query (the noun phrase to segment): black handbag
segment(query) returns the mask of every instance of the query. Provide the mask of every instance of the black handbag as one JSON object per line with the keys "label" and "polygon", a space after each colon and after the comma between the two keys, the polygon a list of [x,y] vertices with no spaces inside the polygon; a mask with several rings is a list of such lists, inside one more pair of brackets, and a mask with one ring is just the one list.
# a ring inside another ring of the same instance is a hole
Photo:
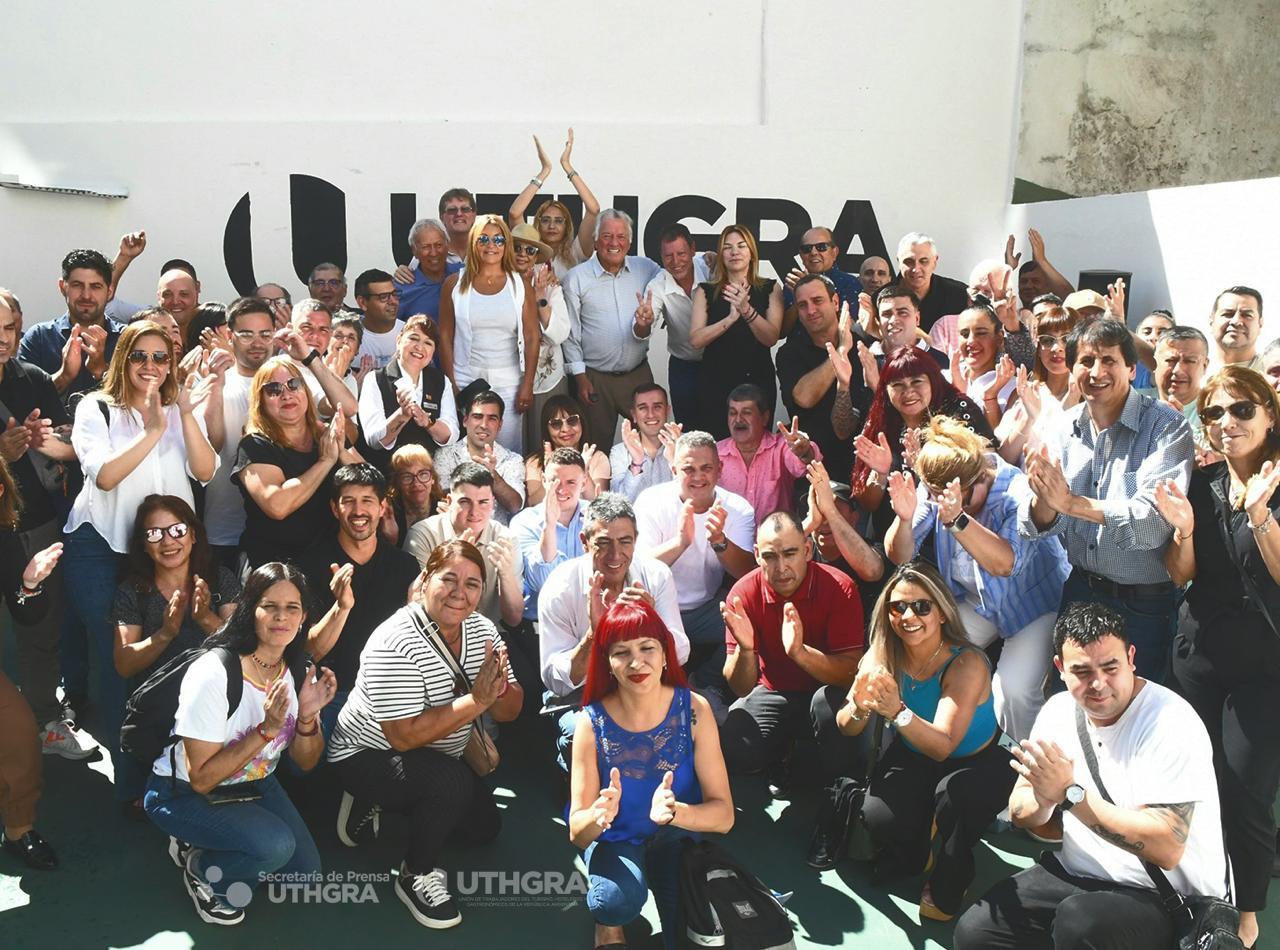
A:
{"label": "black handbag", "polygon": [[844,855],[857,862],[869,862],[875,858],[874,843],[864,822],[862,813],[863,805],[878,758],[885,726],[884,719],[877,715],[875,719],[872,748],[869,758],[866,774],[861,781],[847,777],[839,777],[825,789],[827,797],[822,806],[818,823],[827,827],[835,825],[838,829],[841,843],[836,855]]}
{"label": "black handbag", "polygon": [[[1186,897],[1178,893],[1162,870],[1153,863],[1144,861],[1143,865],[1153,882],[1174,927],[1179,950],[1243,950],[1243,944],[1238,935],[1240,916],[1238,910],[1230,903],[1219,898],[1199,895]],[[1087,732],[1084,711],[1078,704],[1075,711],[1078,737],[1092,778],[1099,793],[1108,803],[1114,804],[1100,777],[1096,756]],[[1227,856],[1227,896],[1231,897],[1230,876],[1230,860]]]}

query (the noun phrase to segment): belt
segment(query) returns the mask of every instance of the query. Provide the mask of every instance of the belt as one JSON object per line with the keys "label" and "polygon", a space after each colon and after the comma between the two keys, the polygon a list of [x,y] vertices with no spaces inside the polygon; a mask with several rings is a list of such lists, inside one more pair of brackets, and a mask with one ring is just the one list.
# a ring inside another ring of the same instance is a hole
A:
{"label": "belt", "polygon": [[642,361],[630,369],[622,371],[613,371],[591,368],[593,372],[614,377],[621,377],[629,375],[637,370],[646,361]]}
{"label": "belt", "polygon": [[1072,572],[1083,579],[1089,588],[1095,592],[1118,598],[1157,596],[1172,594],[1176,589],[1172,581],[1140,584],[1122,584],[1079,568],[1074,568]]}

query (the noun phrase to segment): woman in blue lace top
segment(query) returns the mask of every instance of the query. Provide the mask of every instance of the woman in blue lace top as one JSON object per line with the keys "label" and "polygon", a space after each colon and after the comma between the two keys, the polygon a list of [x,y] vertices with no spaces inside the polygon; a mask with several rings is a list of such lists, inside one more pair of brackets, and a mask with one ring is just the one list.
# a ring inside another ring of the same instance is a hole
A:
{"label": "woman in blue lace top", "polygon": [[665,947],[673,948],[682,929],[676,892],[683,838],[702,832],[726,833],[735,822],[731,794],[715,722],[706,700],[691,692],[677,660],[673,638],[654,608],[643,599],[592,610],[594,632],[584,691],[584,710],[574,734],[569,822],[570,840],[583,850],[590,880],[587,903],[596,921],[595,948],[625,948],[624,926],[639,915],[652,888],[662,924]]}

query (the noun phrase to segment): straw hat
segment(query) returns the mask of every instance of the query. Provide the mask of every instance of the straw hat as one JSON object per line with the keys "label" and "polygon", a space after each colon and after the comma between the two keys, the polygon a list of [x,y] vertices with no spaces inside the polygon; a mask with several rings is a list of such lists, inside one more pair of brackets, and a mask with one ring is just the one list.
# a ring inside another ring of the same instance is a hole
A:
{"label": "straw hat", "polygon": [[541,240],[539,233],[535,227],[525,222],[521,222],[511,229],[512,240],[535,244],[539,247],[539,252],[536,263],[547,263],[553,257],[551,247]]}

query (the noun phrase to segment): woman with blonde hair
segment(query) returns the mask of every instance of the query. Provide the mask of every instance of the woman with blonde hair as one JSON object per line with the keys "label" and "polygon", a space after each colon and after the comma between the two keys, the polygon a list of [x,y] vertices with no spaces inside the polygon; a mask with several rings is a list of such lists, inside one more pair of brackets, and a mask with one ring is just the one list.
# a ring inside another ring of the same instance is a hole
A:
{"label": "woman with blonde hair", "polygon": [[442,288],[439,321],[439,351],[441,367],[459,392],[476,379],[487,379],[489,388],[501,395],[505,405],[516,410],[505,413],[497,441],[512,452],[522,452],[522,415],[532,407],[534,378],[537,368],[541,330],[536,297],[528,277],[517,273],[510,230],[499,215],[478,215],[471,229],[464,270],[447,278]]}
{"label": "woman with blonde hair", "polygon": [[1175,638],[1172,673],[1177,689],[1203,718],[1213,744],[1225,837],[1235,880],[1236,905],[1241,912],[1240,938],[1246,946],[1259,946],[1257,913],[1264,909],[1277,846],[1272,808],[1280,783],[1280,733],[1274,727],[1276,696],[1280,689],[1280,531],[1275,514],[1280,508],[1280,398],[1263,375],[1242,366],[1226,366],[1204,381],[1196,405],[1209,446],[1223,460],[1193,470],[1185,496],[1172,480],[1156,486],[1156,508],[1175,531],[1163,559],[1175,585],[1194,580],[1187,592],[1188,615]]}
{"label": "woman with blonde hair", "polygon": [[[563,280],[569,269],[589,258],[594,251],[593,238],[596,220],[600,210],[599,202],[571,163],[574,134],[571,127],[559,162],[582,202],[583,218],[575,239],[575,230],[572,216],[565,203],[552,199],[544,200],[535,211],[533,223],[541,240],[551,249],[550,263],[558,280]],[[534,142],[540,164],[540,171],[517,196],[508,212],[507,221],[513,229],[523,223],[526,210],[545,183],[552,170],[551,164],[538,139],[535,135]]]}
{"label": "woman with blonde hair", "polygon": [[270,561],[292,561],[335,524],[324,488],[335,466],[363,460],[345,444],[346,421],[340,408],[327,426],[319,422],[311,393],[298,366],[288,357],[273,357],[256,371],[251,386],[248,416],[231,479],[238,484],[245,501],[246,525],[240,546],[251,568]]}
{"label": "woman with blonde hair", "polygon": [[699,404],[703,429],[719,439],[728,438],[727,401],[730,390],[743,383],[755,383],[771,398],[778,388],[771,352],[781,333],[783,314],[782,289],[777,281],[759,276],[759,253],[754,236],[748,228],[734,224],[724,229],[720,237],[716,262],[711,281],[699,284],[693,293],[690,332],[690,345],[704,349],[699,381]]}
{"label": "woman with blonde hair", "polygon": [[220,463],[209,440],[203,412],[210,385],[192,372],[181,387],[175,379],[176,357],[173,339],[164,328],[148,320],[128,324],[120,335],[100,391],[86,396],[77,407],[71,440],[85,478],[65,526],[64,583],[73,596],[67,598],[67,620],[82,627],[89,639],[97,670],[95,678],[105,740],[116,767],[115,795],[121,803],[139,798],[144,778],[119,751],[119,730],[125,703],[125,685],[114,665],[115,626],[110,622],[111,608],[139,506],[152,493],[173,495],[193,505],[192,479],[207,485]]}
{"label": "woman with blonde hair", "polygon": [[408,444],[396,449],[391,458],[387,504],[380,530],[383,536],[391,543],[402,546],[410,527],[436,513],[437,505],[444,495],[430,452],[424,445]]}
{"label": "woman with blonde hair", "polygon": [[886,536],[885,547],[891,560],[902,565],[918,554],[932,534],[934,557],[943,583],[957,600],[957,608],[970,642],[984,649],[998,638],[1005,639],[993,682],[996,716],[1004,732],[1017,741],[1025,740],[1044,701],[1042,687],[1051,660],[1053,626],[1069,566],[1063,547],[1026,539],[1018,532],[1018,503],[1030,491],[1026,475],[992,453],[988,442],[963,424],[947,417],[935,417],[926,428],[913,466],[920,488],[909,473],[891,473],[888,490],[895,517]]}
{"label": "woman with blonde hair", "polygon": [[874,608],[868,649],[835,724],[847,735],[861,734],[873,712],[895,726],[893,738],[875,766],[861,814],[876,848],[879,876],[926,874],[920,901],[920,917],[948,921],[958,912],[974,875],[973,849],[984,831],[1006,803],[1015,780],[1008,752],[1000,746],[994,707],[990,665],[985,655],[969,642],[955,602],[934,568],[916,561],[900,567],[887,582]]}

